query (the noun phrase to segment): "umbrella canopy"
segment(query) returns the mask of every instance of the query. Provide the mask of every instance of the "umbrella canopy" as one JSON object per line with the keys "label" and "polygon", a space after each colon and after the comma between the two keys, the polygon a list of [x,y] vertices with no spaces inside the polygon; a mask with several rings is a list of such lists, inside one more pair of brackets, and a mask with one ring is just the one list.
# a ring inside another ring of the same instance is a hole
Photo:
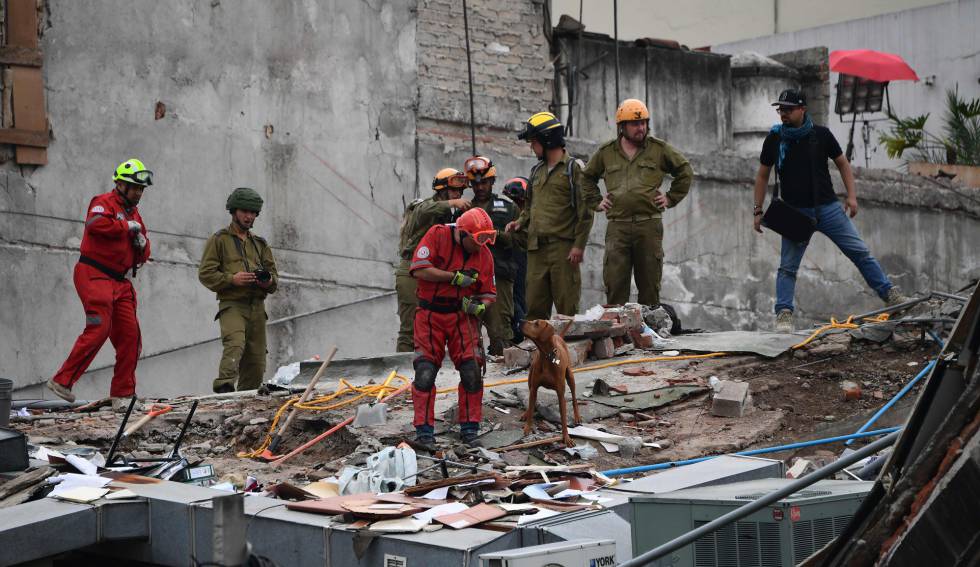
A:
{"label": "umbrella canopy", "polygon": [[898,55],[871,50],[836,50],[830,53],[830,69],[837,72],[864,78],[878,82],[886,82],[900,80],[920,80],[913,69]]}

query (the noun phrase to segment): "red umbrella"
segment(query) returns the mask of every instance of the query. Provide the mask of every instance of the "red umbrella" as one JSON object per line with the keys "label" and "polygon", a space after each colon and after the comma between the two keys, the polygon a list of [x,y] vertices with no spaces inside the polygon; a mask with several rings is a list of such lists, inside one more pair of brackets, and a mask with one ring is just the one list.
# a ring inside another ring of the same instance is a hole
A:
{"label": "red umbrella", "polygon": [[864,78],[878,82],[886,82],[898,80],[920,80],[913,69],[898,55],[871,50],[836,50],[830,53],[830,69],[837,72]]}

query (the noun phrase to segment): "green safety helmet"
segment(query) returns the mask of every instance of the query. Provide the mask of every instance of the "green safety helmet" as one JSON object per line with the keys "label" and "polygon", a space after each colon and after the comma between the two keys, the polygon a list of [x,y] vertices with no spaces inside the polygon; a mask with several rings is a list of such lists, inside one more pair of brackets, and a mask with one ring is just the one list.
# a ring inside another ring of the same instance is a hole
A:
{"label": "green safety helmet", "polygon": [[229,212],[238,209],[260,213],[263,204],[263,200],[255,190],[247,187],[241,187],[235,189],[229,196],[226,203],[226,207]]}
{"label": "green safety helmet", "polygon": [[136,158],[130,158],[119,165],[115,170],[113,181],[123,181],[146,187],[152,185],[152,172],[146,168],[142,161]]}

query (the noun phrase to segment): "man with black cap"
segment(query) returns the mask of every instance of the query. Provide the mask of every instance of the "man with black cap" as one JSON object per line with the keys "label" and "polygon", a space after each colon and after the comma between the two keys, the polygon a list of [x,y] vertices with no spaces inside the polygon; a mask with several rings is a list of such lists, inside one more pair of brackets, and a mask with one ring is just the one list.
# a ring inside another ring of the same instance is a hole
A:
{"label": "man with black cap", "polygon": [[224,354],[219,365],[218,376],[213,383],[213,391],[217,393],[257,389],[261,385],[266,366],[266,316],[264,298],[277,290],[278,272],[271,248],[266,240],[251,231],[264,201],[254,189],[243,187],[233,190],[226,202],[226,208],[231,216],[231,224],[211,236],[206,243],[199,267],[199,280],[206,287],[215,293],[220,304],[215,319],[219,321]]}
{"label": "man with black cap", "polygon": [[[787,88],[774,103],[781,122],[773,126],[763,145],[754,186],[754,230],[762,234],[763,207],[770,171],[776,165],[779,195],[787,204],[815,220],[815,231],[824,233],[854,263],[869,286],[888,306],[908,301],[892,283],[866,245],[851,220],[859,212],[853,174],[838,142],[827,127],[814,125],[807,111],[805,93]],[[776,279],[776,331],[792,332],[796,275],[809,241],[799,242],[783,237],[780,261]],[[826,159],[831,159],[838,168],[847,194],[842,208],[835,195]]]}

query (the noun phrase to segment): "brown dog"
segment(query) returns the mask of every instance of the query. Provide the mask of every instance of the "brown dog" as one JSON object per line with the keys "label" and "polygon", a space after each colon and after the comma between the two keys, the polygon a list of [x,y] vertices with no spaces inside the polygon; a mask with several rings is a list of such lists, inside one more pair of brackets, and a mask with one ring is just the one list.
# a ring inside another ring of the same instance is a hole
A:
{"label": "brown dog", "polygon": [[568,433],[564,395],[566,382],[571,393],[575,423],[580,423],[579,409],[577,405],[574,377],[570,367],[570,356],[563,338],[557,334],[547,320],[524,321],[520,326],[524,335],[535,343],[537,349],[533,354],[528,381],[529,391],[528,408],[523,417],[525,421],[524,434],[529,434],[533,427],[533,420],[536,404],[537,389],[544,386],[555,391],[558,399],[564,444],[568,447],[574,446]]}

